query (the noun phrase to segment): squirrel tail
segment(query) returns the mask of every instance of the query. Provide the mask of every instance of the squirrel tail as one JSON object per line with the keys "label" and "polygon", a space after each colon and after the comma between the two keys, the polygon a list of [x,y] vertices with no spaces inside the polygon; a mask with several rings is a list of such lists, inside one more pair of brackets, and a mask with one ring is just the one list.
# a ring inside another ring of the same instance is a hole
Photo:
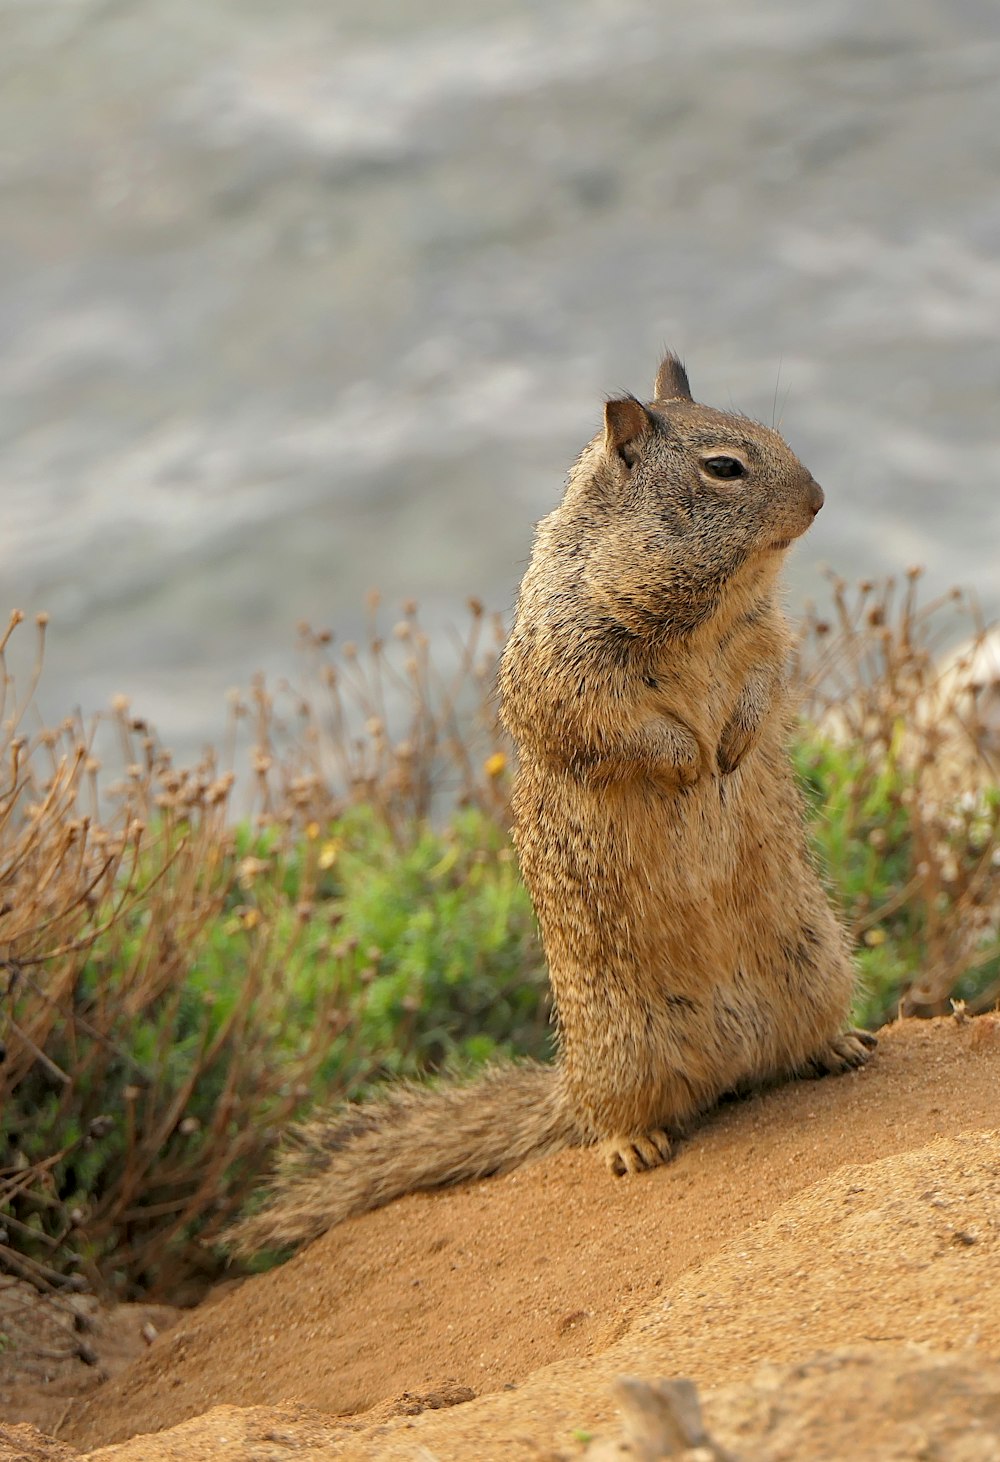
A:
{"label": "squirrel tail", "polygon": [[293,1145],[282,1154],[266,1205],[261,1211],[237,1223],[226,1237],[231,1249],[246,1256],[265,1248],[283,1248],[308,1242],[345,1219],[383,1205],[407,1193],[512,1170],[531,1158],[548,1155],[583,1140],[561,1096],[556,1068],[526,1061],[489,1067],[472,1080],[431,1086],[398,1083],[374,1101],[321,1114],[293,1131]]}

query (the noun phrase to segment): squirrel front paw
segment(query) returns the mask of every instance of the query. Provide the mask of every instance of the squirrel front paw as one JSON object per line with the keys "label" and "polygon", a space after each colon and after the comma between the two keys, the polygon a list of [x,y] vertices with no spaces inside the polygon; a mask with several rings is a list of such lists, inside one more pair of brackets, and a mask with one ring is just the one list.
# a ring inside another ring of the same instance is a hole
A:
{"label": "squirrel front paw", "polygon": [[672,1155],[672,1140],[663,1129],[651,1129],[638,1135],[616,1135],[603,1141],[600,1145],[600,1151],[608,1167],[614,1175],[637,1174],[668,1162]]}
{"label": "squirrel front paw", "polygon": [[723,732],[716,754],[716,762],[720,774],[727,775],[735,771],[751,746],[752,737],[749,733],[730,723]]}
{"label": "squirrel front paw", "polygon": [[657,717],[643,728],[642,736],[647,752],[647,774],[659,788],[671,793],[689,788],[698,781],[709,763],[709,750],[702,738],[685,723],[669,713]]}
{"label": "squirrel front paw", "polygon": [[656,781],[665,789],[672,792],[689,788],[699,780],[703,770],[701,758],[677,762],[662,763],[656,770]]}

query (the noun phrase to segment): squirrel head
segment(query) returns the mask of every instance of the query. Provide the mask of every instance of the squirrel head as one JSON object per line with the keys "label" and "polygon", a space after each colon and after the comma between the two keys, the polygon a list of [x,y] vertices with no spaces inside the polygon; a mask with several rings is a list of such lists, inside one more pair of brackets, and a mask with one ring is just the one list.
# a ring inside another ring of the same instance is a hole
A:
{"label": "squirrel head", "polygon": [[714,410],[694,403],[683,364],[669,354],[657,372],[652,401],[646,405],[630,395],[606,402],[604,434],[589,445],[572,476],[567,502],[578,525],[582,514],[588,524],[586,580],[614,617],[640,633],[654,622],[685,632],[712,616],[730,587],[772,584],[788,547],[808,529],[823,503],[823,491],[777,432],[742,415]]}

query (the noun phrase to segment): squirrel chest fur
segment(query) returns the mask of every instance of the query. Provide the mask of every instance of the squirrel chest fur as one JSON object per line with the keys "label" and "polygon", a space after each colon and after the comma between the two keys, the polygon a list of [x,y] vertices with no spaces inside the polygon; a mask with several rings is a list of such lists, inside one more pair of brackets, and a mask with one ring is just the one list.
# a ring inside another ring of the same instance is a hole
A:
{"label": "squirrel chest fur", "polygon": [[791,715],[785,678],[789,636],[776,593],[785,550],[809,527],[823,503],[823,492],[777,433],[741,416],[695,405],[680,361],[666,357],[648,406],[631,397],[607,402],[604,429],[583,451],[559,506],[540,524],[499,675],[502,717],[519,750],[513,800],[515,841],[548,958],[558,1029],[557,1062],[498,1065],[469,1082],[395,1086],[375,1102],[322,1114],[299,1130],[297,1145],[285,1154],[268,1205],[234,1233],[243,1251],[303,1241],[344,1218],[416,1189],[496,1173],[573,1143],[598,1146],[614,1174],[634,1173],[668,1160],[672,1139],[723,1094],[782,1076],[842,1071],[868,1060],[875,1038],[845,1027],[855,976],[844,935],[811,861],[787,745]]}

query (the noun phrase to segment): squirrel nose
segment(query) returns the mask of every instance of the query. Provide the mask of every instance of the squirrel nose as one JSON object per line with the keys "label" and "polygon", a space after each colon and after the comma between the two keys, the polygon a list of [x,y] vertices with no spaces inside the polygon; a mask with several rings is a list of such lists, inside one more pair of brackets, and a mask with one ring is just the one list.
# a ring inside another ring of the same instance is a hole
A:
{"label": "squirrel nose", "polygon": [[815,516],[824,505],[825,497],[823,490],[818,483],[810,477],[807,487],[807,499],[810,509]]}

